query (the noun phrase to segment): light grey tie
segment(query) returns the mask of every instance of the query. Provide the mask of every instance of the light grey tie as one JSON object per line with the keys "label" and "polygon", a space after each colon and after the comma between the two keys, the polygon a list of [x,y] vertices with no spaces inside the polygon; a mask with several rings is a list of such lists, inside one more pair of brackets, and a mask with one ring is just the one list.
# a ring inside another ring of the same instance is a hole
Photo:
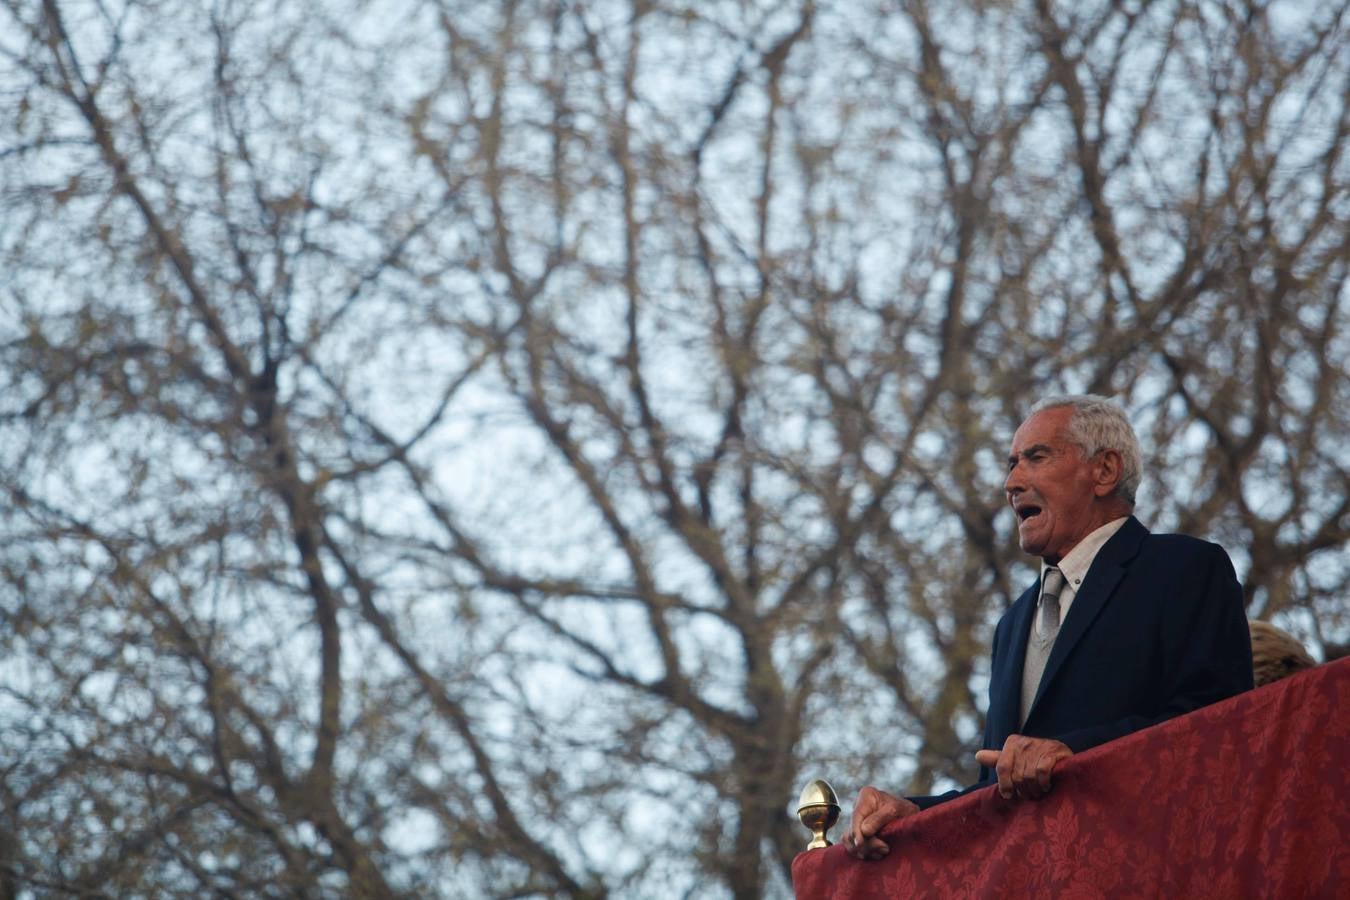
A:
{"label": "light grey tie", "polygon": [[1039,606],[1040,612],[1039,620],[1029,636],[1024,662],[1019,723],[1024,725],[1031,706],[1034,700],[1049,656],[1060,626],[1060,611],[1059,596],[1065,584],[1065,578],[1059,569],[1051,567],[1044,574]]}

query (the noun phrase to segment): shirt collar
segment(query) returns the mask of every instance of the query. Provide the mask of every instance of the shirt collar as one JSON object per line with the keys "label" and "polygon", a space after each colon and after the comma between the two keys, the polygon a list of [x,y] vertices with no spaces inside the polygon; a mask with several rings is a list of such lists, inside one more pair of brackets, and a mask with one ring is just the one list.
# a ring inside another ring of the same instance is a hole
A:
{"label": "shirt collar", "polygon": [[[1099,551],[1110,538],[1120,529],[1127,520],[1128,515],[1111,521],[1094,530],[1085,537],[1066,554],[1055,567],[1059,569],[1066,580],[1067,585],[1075,590],[1085,577]],[[1043,562],[1041,568],[1042,583],[1046,571],[1052,567]]]}

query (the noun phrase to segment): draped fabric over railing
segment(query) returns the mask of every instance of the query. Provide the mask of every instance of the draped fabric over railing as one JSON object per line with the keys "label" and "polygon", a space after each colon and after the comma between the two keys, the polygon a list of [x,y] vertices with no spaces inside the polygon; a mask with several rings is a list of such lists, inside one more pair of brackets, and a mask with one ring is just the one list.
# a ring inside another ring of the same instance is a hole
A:
{"label": "draped fabric over railing", "polygon": [[792,867],[797,900],[868,900],[904,897],[981,897],[1350,898],[1350,658],[1319,667],[1072,757],[1057,769],[1054,791],[1040,801],[1007,802],[989,787],[892,824],[882,833],[893,849],[883,861],[851,860],[840,846],[800,853]]}

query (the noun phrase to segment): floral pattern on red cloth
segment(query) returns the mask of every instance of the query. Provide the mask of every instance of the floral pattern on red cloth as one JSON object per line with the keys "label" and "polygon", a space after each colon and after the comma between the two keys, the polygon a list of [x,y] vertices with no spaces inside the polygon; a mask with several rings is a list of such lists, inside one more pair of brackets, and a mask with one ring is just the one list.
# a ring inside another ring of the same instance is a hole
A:
{"label": "floral pattern on red cloth", "polygon": [[897,897],[1058,897],[1350,898],[1350,703],[1350,658],[1324,665],[1074,756],[1057,768],[1054,790],[1041,801],[1006,802],[990,787],[889,825],[882,833],[893,849],[883,861],[852,860],[840,846],[798,854],[792,868],[797,900],[872,900]]}

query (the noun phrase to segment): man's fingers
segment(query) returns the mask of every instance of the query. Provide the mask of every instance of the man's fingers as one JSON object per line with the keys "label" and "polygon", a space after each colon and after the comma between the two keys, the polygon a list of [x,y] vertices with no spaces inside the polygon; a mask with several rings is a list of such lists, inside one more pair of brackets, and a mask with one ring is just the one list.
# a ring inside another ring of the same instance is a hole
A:
{"label": "man's fingers", "polygon": [[856,855],[860,854],[866,842],[866,836],[862,833],[861,822],[856,813],[851,823],[851,829],[849,834],[852,851]]}
{"label": "man's fingers", "polygon": [[861,855],[867,836],[863,831],[863,821],[876,806],[876,800],[873,789],[869,786],[865,786],[859,793],[851,819],[849,829],[852,847],[850,851],[854,855]]}
{"label": "man's fingers", "polygon": [[870,838],[867,843],[863,848],[862,855],[864,859],[873,860],[877,860],[885,857],[890,852],[890,847],[888,843],[878,838]]}
{"label": "man's fingers", "polygon": [[918,812],[918,807],[909,800],[894,796],[870,786],[865,786],[860,791],[843,842],[849,855],[859,859],[874,860],[882,858],[890,852],[889,844],[877,836],[879,831],[890,822]]}
{"label": "man's fingers", "polygon": [[1004,799],[1012,799],[1015,792],[1011,762],[1011,754],[1003,753],[996,767],[999,789]]}
{"label": "man's fingers", "polygon": [[1000,794],[1006,799],[1017,797],[1036,799],[1048,793],[1052,786],[1054,769],[1060,761],[1073,755],[1071,750],[1061,742],[1049,739],[1034,738],[1018,735],[1010,735],[1001,751],[982,750],[977,752],[976,758],[983,765],[993,764],[997,774]]}
{"label": "man's fingers", "polygon": [[1038,762],[1036,769],[1037,782],[1042,792],[1048,792],[1051,787],[1052,777],[1052,772],[1057,760],[1050,754],[1044,754]]}
{"label": "man's fingers", "polygon": [[1037,779],[1037,761],[1040,755],[1030,749],[1019,754],[1013,780],[1015,790],[1019,796],[1034,799],[1040,795],[1039,785]]}
{"label": "man's fingers", "polygon": [[869,840],[859,840],[854,833],[846,835],[844,841],[846,852],[851,856],[857,859],[864,859],[868,858],[868,848]]}
{"label": "man's fingers", "polygon": [[1012,795],[1012,786],[1011,775],[1005,763],[1013,759],[1013,753],[1006,751],[983,749],[976,752],[975,759],[981,766],[993,770],[998,780],[1000,794],[1006,799],[1010,799]]}
{"label": "man's fingers", "polygon": [[843,842],[846,852],[854,858],[866,860],[876,860],[885,857],[890,851],[889,843],[878,837],[869,837],[860,840],[851,832],[844,837]]}
{"label": "man's fingers", "polygon": [[875,811],[863,818],[860,823],[859,834],[866,839],[873,839],[882,827],[898,817],[893,810],[883,808]]}

